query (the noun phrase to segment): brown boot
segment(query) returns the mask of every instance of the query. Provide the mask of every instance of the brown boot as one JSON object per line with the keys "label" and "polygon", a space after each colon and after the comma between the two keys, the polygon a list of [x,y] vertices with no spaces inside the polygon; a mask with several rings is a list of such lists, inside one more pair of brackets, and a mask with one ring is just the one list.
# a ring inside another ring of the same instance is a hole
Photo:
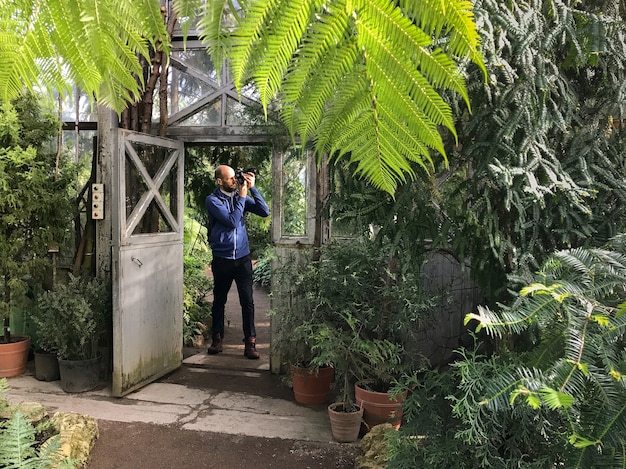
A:
{"label": "brown boot", "polygon": [[250,359],[258,359],[260,358],[260,354],[256,350],[256,339],[255,337],[251,337],[245,340],[245,345],[244,356],[245,356]]}
{"label": "brown boot", "polygon": [[211,346],[207,349],[207,353],[210,354],[217,354],[223,351],[222,338],[221,336],[218,332],[217,334],[213,336],[213,340]]}

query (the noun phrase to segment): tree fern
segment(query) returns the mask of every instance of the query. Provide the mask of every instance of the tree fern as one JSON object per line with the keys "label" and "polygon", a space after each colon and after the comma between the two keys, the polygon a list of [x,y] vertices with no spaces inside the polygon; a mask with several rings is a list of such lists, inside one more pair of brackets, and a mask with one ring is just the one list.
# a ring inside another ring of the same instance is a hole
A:
{"label": "tree fern", "polygon": [[0,98],[5,101],[11,100],[27,89],[51,89],[66,90],[70,82],[75,84],[102,103],[120,112],[130,100],[139,98],[142,85],[135,77],[142,76],[138,56],[149,59],[149,46],[170,47],[158,0],[151,0],[142,2],[81,0],[49,0],[35,3],[22,0],[12,1],[1,0],[0,5],[0,22],[2,29],[0,36],[0,59],[3,65],[0,75]]}
{"label": "tree fern", "polygon": [[[285,1],[256,0],[242,3],[241,21],[235,25],[226,40],[223,28],[216,23],[200,23],[200,27],[212,29],[201,32],[210,51],[226,51],[219,43],[228,43],[232,46],[228,53],[235,83],[240,90],[249,80],[255,84],[265,107],[277,96],[284,107],[282,116],[291,132],[305,143],[312,142],[318,155],[331,154],[338,158],[345,156],[356,163],[356,171],[381,189],[393,194],[398,183],[415,176],[412,162],[431,172],[435,169],[429,151],[436,150],[446,162],[446,156],[438,126],[446,127],[455,136],[455,130],[450,107],[441,97],[440,90],[450,89],[468,102],[464,79],[457,67],[458,61],[469,59],[483,67],[470,2],[451,0],[443,2],[396,2],[388,0],[364,1],[334,0],[330,2],[315,0]],[[182,11],[193,11],[193,5],[201,5],[200,0],[180,0],[177,7]],[[359,106],[350,106],[346,98],[355,96],[355,90],[359,90]]]}

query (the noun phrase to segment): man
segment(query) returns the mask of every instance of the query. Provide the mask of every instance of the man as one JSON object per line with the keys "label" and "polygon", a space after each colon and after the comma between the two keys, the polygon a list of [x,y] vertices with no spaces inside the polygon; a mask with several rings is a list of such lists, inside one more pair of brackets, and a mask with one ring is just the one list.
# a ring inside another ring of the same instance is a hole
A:
{"label": "man", "polygon": [[237,286],[242,313],[244,341],[245,345],[244,354],[248,359],[258,359],[260,355],[256,348],[256,333],[254,319],[252,264],[244,216],[247,211],[266,218],[269,214],[269,208],[255,185],[255,176],[253,172],[244,173],[238,191],[234,168],[226,165],[219,165],[214,173],[218,188],[205,199],[211,228],[209,240],[213,255],[211,266],[214,280],[212,316],[212,343],[207,352],[211,354],[217,354],[223,351],[224,325],[224,311],[228,293],[234,279]]}

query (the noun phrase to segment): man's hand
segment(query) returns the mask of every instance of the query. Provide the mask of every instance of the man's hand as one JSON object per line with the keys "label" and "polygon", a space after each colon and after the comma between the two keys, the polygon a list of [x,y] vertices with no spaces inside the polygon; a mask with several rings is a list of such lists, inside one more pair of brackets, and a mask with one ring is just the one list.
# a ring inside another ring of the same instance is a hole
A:
{"label": "man's hand", "polygon": [[246,180],[244,180],[244,181],[239,187],[239,196],[245,198],[247,197],[248,189],[248,184]]}
{"label": "man's hand", "polygon": [[251,172],[247,172],[249,173],[243,173],[244,181],[244,183],[247,183],[247,188],[249,189],[255,186],[255,173]]}

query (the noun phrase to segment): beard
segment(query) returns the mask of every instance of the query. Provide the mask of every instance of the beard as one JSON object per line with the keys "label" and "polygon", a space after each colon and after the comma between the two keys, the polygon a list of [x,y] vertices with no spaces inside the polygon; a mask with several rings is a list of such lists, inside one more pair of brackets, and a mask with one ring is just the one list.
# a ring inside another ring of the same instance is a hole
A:
{"label": "beard", "polygon": [[227,184],[223,184],[221,187],[221,188],[224,192],[231,193],[235,191],[236,189],[236,187],[233,187]]}

